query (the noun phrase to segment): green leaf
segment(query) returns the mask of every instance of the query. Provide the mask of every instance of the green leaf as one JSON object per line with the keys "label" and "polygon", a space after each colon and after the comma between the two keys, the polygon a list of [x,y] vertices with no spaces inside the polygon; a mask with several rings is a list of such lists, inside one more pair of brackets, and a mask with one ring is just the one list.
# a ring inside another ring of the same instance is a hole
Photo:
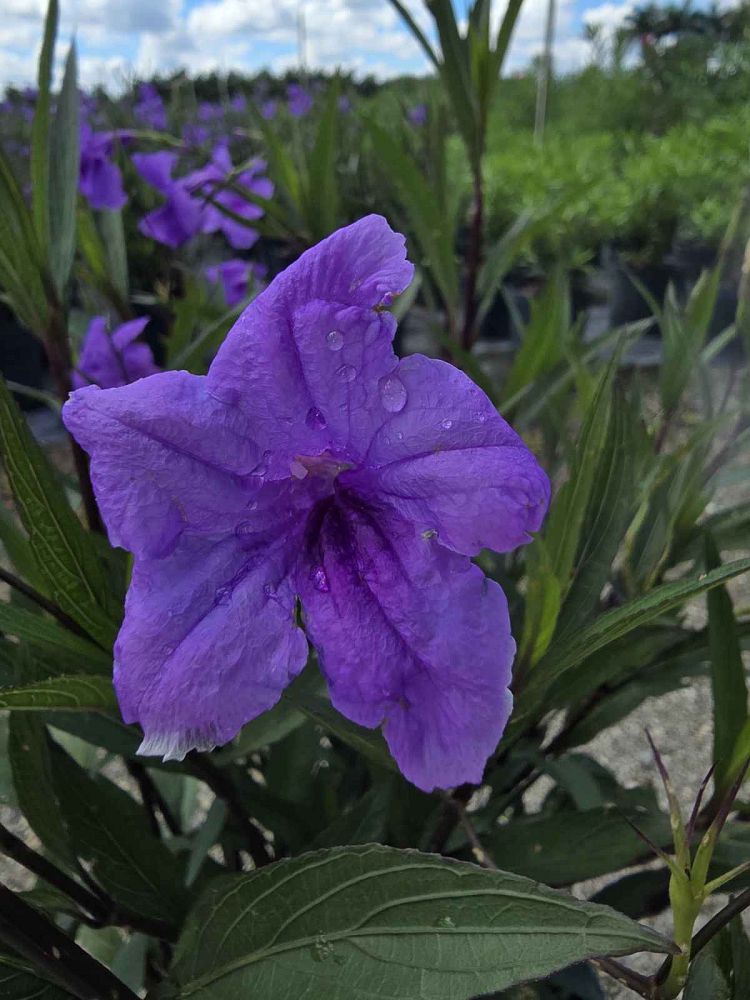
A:
{"label": "green leaf", "polygon": [[12,961],[5,956],[0,956],[0,994],[4,1000],[76,1000],[74,995],[44,979],[36,972],[27,967],[24,963]]}
{"label": "green leaf", "polygon": [[[568,811],[516,819],[501,828],[485,842],[493,857],[500,859],[507,870],[556,886],[565,886],[620,870],[649,854],[649,850],[616,808],[602,807],[583,811]],[[668,817],[657,813],[645,814],[633,813],[631,818],[635,825],[660,847],[671,843],[671,831]],[[584,844],[586,850],[571,850],[571,844]]]}
{"label": "green leaf", "polygon": [[0,378],[0,448],[12,490],[41,574],[47,582],[47,592],[59,607],[69,615],[104,648],[111,648],[119,623],[107,578],[93,542],[73,513],[43,453],[33,438],[4,381]]}
{"label": "green leaf", "polygon": [[731,1000],[729,988],[718,963],[712,954],[708,951],[702,951],[691,964],[689,973],[682,1000]]}
{"label": "green leaf", "polygon": [[49,0],[45,23],[44,33],[38,68],[38,93],[32,127],[31,144],[31,178],[33,215],[38,241],[46,258],[50,240],[50,117],[52,72],[59,15],[59,6],[57,0]]}
{"label": "green leaf", "polygon": [[509,0],[499,28],[494,51],[494,65],[493,69],[495,76],[501,73],[504,61],[522,5],[523,0]]}
{"label": "green leaf", "polygon": [[74,43],[68,52],[62,86],[51,131],[50,148],[50,204],[50,268],[59,296],[63,296],[68,282],[75,252],[76,216],[80,158],[79,139],[79,96],[77,82],[76,50]]}
{"label": "green leaf", "polygon": [[550,369],[563,357],[563,346],[570,327],[570,308],[567,270],[558,261],[549,276],[542,292],[532,304],[531,320],[523,331],[522,342],[503,386],[503,398],[512,398]]}
{"label": "green leaf", "polygon": [[732,958],[732,1000],[742,1000],[750,995],[750,939],[744,929],[742,918],[738,916],[731,922],[729,929]]}
{"label": "green leaf", "polygon": [[[714,588],[707,596],[709,646],[710,650],[714,732],[713,739],[713,759],[716,765],[714,778],[718,796],[722,796],[732,784],[731,768],[733,761],[733,753],[748,719],[747,704],[748,696],[743,662],[732,601],[724,586]],[[705,566],[710,570],[721,566],[721,559],[713,538],[707,533],[705,539]]]}
{"label": "green leaf", "polygon": [[185,875],[185,884],[188,888],[194,883],[209,852],[220,836],[226,820],[227,810],[225,802],[220,799],[215,799],[210,808],[205,820],[194,837],[191,848]]}
{"label": "green leaf", "polygon": [[78,711],[83,712],[97,711],[106,712],[115,709],[117,704],[111,682],[108,678],[101,676],[69,675],[56,677],[19,687],[0,689],[0,708],[29,711],[50,710]]}
{"label": "green leaf", "polygon": [[479,125],[479,110],[477,96],[472,85],[468,54],[468,46],[459,33],[455,12],[451,0],[427,0],[427,6],[435,21],[441,45],[442,57],[439,69],[444,89],[450,101],[455,119],[464,142],[475,174],[479,174],[482,148],[482,138]]}
{"label": "green leaf", "polygon": [[237,995],[257,996],[267,1000],[297,1000],[302,994],[331,1000],[388,1000],[416,996],[429,1000],[469,997],[547,975],[553,971],[595,955],[670,950],[670,944],[659,935],[610,910],[579,901],[519,877],[419,853],[374,846],[323,851],[275,864],[245,876],[215,882],[192,912],[178,944],[172,978],[178,997],[210,1000]]}
{"label": "green leaf", "polygon": [[15,517],[3,503],[0,507],[0,541],[10,562],[22,579],[39,591],[44,591],[44,584],[41,579],[27,536],[20,528]]}
{"label": "green leaf", "polygon": [[73,846],[79,857],[90,864],[90,874],[122,906],[145,917],[166,922],[170,926],[179,926],[186,902],[186,894],[183,888],[183,865],[151,831],[144,809],[124,791],[101,776],[90,777],[62,750],[56,747],[52,757],[55,786],[61,792],[60,801]]}
{"label": "green leaf", "polygon": [[338,105],[339,87],[335,80],[328,88],[323,111],[319,121],[314,144],[310,156],[306,190],[306,212],[310,234],[314,241],[318,241],[329,235],[336,228],[339,215],[339,184],[336,172]]}
{"label": "green leaf", "polygon": [[292,705],[288,699],[282,699],[271,709],[244,726],[239,734],[232,743],[214,752],[212,759],[218,764],[223,765],[239,758],[247,756],[265,747],[270,746],[279,741],[304,723],[306,717]]}
{"label": "green leaf", "polygon": [[389,811],[392,803],[393,779],[377,782],[364,796],[346,810],[328,827],[315,837],[314,848],[320,848],[347,845],[368,844],[382,841],[385,837]]}
{"label": "green leaf", "polygon": [[121,301],[127,304],[129,296],[129,285],[127,251],[122,214],[121,210],[113,211],[102,210],[97,216],[97,223],[104,248],[107,268],[107,274],[114,290]]}
{"label": "green leaf", "polygon": [[32,717],[23,712],[12,712],[10,718],[10,728],[8,749],[19,807],[29,825],[51,856],[67,867],[75,865],[75,856],[71,849],[69,835],[63,819],[54,784],[50,749],[46,727],[37,717]]}
{"label": "green leaf", "polygon": [[690,599],[750,570],[750,559],[746,558],[726,564],[720,568],[698,576],[664,584],[616,609],[600,615],[594,622],[559,644],[554,643],[536,667],[527,686],[520,694],[516,714],[507,730],[515,734],[543,706],[549,689],[553,683],[558,684],[566,674],[597,651],[636,629],[645,625]]}
{"label": "green leaf", "polygon": [[440,63],[435,51],[427,38],[408,10],[400,0],[390,0],[390,2],[402,18],[429,59],[438,70],[440,69]]}
{"label": "green leaf", "polygon": [[0,149],[0,283],[20,320],[39,337],[45,329],[48,306],[45,285],[43,280],[44,268],[41,262],[42,257],[31,213],[26,205],[25,199],[6,157]]}
{"label": "green leaf", "polygon": [[35,644],[53,653],[58,652],[70,662],[71,656],[79,660],[82,673],[104,672],[109,673],[111,669],[111,656],[87,640],[66,629],[50,618],[21,608],[0,600],[0,631]]}

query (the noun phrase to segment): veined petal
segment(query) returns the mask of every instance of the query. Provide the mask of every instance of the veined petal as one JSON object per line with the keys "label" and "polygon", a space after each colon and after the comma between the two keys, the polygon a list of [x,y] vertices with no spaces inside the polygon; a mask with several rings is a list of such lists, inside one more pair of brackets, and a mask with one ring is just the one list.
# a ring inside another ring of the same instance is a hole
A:
{"label": "veined petal", "polygon": [[539,529],[549,502],[549,480],[526,445],[499,414],[485,394],[463,372],[443,362],[414,355],[401,361],[391,377],[399,384],[404,406],[388,415],[374,435],[360,468],[342,474],[340,483],[372,503],[385,503],[423,531],[436,531],[442,544],[466,555],[474,555],[484,546],[503,553],[529,541],[530,533]]}
{"label": "veined petal", "polygon": [[309,535],[305,560],[296,577],[309,638],[318,651],[333,705],[354,722],[372,728],[384,722],[384,734],[403,775],[424,791],[481,780],[486,759],[495,749],[509,716],[512,702],[508,688],[515,645],[511,636],[507,605],[502,589],[465,558],[442,547],[434,537],[424,537],[393,515],[384,519],[368,510],[333,502],[323,512],[318,531]]}
{"label": "veined petal", "polygon": [[304,254],[247,307],[221,347],[207,375],[211,393],[246,412],[264,446],[275,454],[271,475],[287,476],[290,456],[332,450],[357,452],[370,437],[384,414],[379,405],[371,410],[378,383],[397,363],[391,347],[395,324],[392,316],[377,310],[408,284],[414,268],[406,261],[403,237],[391,231],[382,217],[370,216],[334,234]]}
{"label": "veined petal", "polygon": [[207,393],[204,378],[173,370],[122,387],[103,390],[90,385],[73,393],[63,409],[64,424],[91,457],[92,482],[111,542],[144,557],[168,554],[185,528],[205,533],[234,528],[260,486],[259,476],[252,473],[264,460],[241,413],[225,406]]}
{"label": "veined petal", "polygon": [[289,563],[300,540],[292,533],[283,538],[266,539],[265,544],[250,549],[234,533],[219,540],[186,535],[171,555],[161,560],[137,560],[127,598],[125,619],[115,646],[115,685],[125,721],[140,723],[145,737],[139,752],[180,760],[190,749],[206,750],[229,741],[245,723],[273,706],[290,680],[303,668],[307,658],[307,640],[294,621],[294,594],[288,582]]}

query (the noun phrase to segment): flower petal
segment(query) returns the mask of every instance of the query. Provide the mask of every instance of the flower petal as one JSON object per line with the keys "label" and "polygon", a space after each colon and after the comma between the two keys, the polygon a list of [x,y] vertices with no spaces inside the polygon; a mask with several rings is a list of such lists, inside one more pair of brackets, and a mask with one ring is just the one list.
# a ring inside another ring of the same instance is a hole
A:
{"label": "flower petal", "polygon": [[408,285],[414,268],[406,261],[403,237],[393,232],[382,217],[372,216],[339,231],[303,255],[250,304],[227,337],[209,371],[208,382],[214,395],[242,408],[252,422],[264,447],[275,452],[272,476],[287,476],[290,458],[297,454],[317,454],[326,449],[350,451],[355,458],[382,418],[381,406],[372,408],[378,383],[397,363],[390,346],[396,325],[390,314],[374,311]]}
{"label": "flower petal", "polygon": [[503,553],[531,540],[529,533],[539,529],[549,502],[550,483],[530,450],[498,413],[486,395],[458,369],[443,362],[415,355],[401,361],[391,377],[399,383],[404,405],[386,419],[375,434],[360,469],[343,473],[340,484],[372,502],[386,503],[421,530],[437,531],[441,543],[465,555],[474,555],[484,546]]}
{"label": "flower petal", "polygon": [[112,543],[140,555],[158,556],[168,553],[186,527],[205,533],[234,527],[260,487],[260,477],[251,475],[263,459],[240,412],[222,405],[207,392],[204,378],[173,370],[118,388],[103,390],[90,385],[73,393],[62,411],[65,425],[90,456],[93,487]]}
{"label": "flower petal", "polygon": [[308,536],[305,559],[296,577],[308,635],[317,650],[334,706],[351,720],[370,728],[385,722],[384,734],[404,776],[425,791],[481,780],[486,758],[495,750],[513,704],[508,690],[515,647],[510,631],[507,603],[500,587],[464,558],[444,548],[432,537],[425,538],[400,519],[375,515],[363,506],[357,508],[339,503],[329,504]]}
{"label": "flower petal", "polygon": [[115,646],[115,685],[125,721],[141,724],[145,737],[139,752],[179,760],[192,748],[206,750],[229,741],[245,723],[273,706],[290,680],[306,665],[307,641],[294,621],[294,595],[287,580],[289,561],[299,540],[294,534],[249,550],[234,533],[219,540],[186,535],[171,555],[161,560],[137,560],[127,598],[125,619]]}

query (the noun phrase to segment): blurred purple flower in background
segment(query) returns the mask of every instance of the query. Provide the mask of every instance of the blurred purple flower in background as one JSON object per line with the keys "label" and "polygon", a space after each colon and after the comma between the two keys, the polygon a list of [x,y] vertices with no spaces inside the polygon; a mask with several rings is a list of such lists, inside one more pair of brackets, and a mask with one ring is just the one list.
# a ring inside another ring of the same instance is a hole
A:
{"label": "blurred purple flower in background", "polygon": [[190,147],[198,147],[206,144],[211,136],[207,126],[194,123],[188,123],[184,125],[182,134],[183,142]]}
{"label": "blurred purple flower in background", "polygon": [[[470,560],[484,547],[510,552],[542,524],[550,486],[534,457],[480,389],[450,364],[417,355],[399,361],[391,348],[396,322],[385,308],[413,277],[402,238],[375,215],[337,232],[301,257],[244,310],[204,378],[173,370],[120,389],[85,388],[73,394],[62,412],[66,426],[91,456],[92,479],[111,542],[136,554],[124,621],[115,646],[115,682],[124,718],[145,730],[141,752],[179,758],[194,747],[205,749],[230,740],[246,722],[273,706],[307,661],[309,640],[315,648],[335,707],[352,721],[371,728],[382,724],[391,751],[406,777],[423,790],[479,781],[512,709],[508,686],[515,649],[504,592]],[[296,624],[297,600],[301,603],[305,631]]]}
{"label": "blurred purple flower in background", "polygon": [[[178,159],[177,154],[168,152],[133,155],[133,162],[143,178],[167,198],[165,203],[141,220],[139,227],[144,234],[173,248],[180,246],[199,233],[221,232],[234,249],[249,249],[259,237],[256,230],[225,214],[210,198],[236,215],[250,221],[262,217],[263,209],[247,201],[235,190],[221,187],[232,172],[233,167],[226,143],[216,144],[210,161],[201,168],[175,180],[172,175]],[[274,186],[263,174],[265,163],[257,160],[254,165],[238,175],[233,183],[264,198],[271,198]]]}
{"label": "blurred purple flower in background", "polygon": [[167,114],[163,101],[156,87],[152,84],[144,83],[139,86],[139,99],[133,108],[135,116],[152,129],[163,130],[167,129]]}
{"label": "blurred purple flower in background", "polygon": [[219,120],[224,117],[224,110],[221,104],[209,102],[201,102],[198,107],[198,117],[199,121],[207,123]]}
{"label": "blurred purple flower in background", "polygon": [[313,98],[309,91],[298,83],[290,83],[287,88],[287,95],[288,109],[291,115],[298,118],[307,115],[312,108],[313,104]]}
{"label": "blurred purple flower in background", "polygon": [[261,116],[266,120],[270,120],[274,119],[278,111],[278,101],[274,99],[270,99],[263,102],[260,109]]}
{"label": "blurred purple flower in background", "polygon": [[107,318],[97,315],[91,320],[81,348],[77,366],[71,377],[72,386],[77,389],[92,384],[104,389],[123,386],[158,372],[150,347],[146,344],[136,340],[148,324],[149,317],[142,317],[124,323],[109,332]]}
{"label": "blurred purple flower in background", "polygon": [[262,264],[236,259],[232,259],[221,263],[205,267],[204,274],[211,283],[222,285],[225,299],[227,306],[231,308],[243,301],[249,293],[251,278],[262,280],[268,271]]}
{"label": "blurred purple flower in background", "polygon": [[233,112],[240,113],[245,112],[247,105],[247,101],[244,94],[238,94],[233,97],[230,102],[230,107]]}
{"label": "blurred purple flower in background", "polygon": [[94,132],[88,123],[82,122],[80,128],[80,153],[79,190],[94,210],[118,210],[126,204],[127,196],[123,188],[122,176],[119,168],[112,158],[115,141],[118,136],[112,132]]}
{"label": "blurred purple flower in background", "polygon": [[352,111],[352,103],[350,98],[346,95],[340,95],[337,100],[337,106],[340,113],[347,114]]}
{"label": "blurred purple flower in background", "polygon": [[408,118],[411,124],[416,127],[420,127],[426,124],[428,117],[428,113],[427,104],[421,103],[412,107],[408,112]]}

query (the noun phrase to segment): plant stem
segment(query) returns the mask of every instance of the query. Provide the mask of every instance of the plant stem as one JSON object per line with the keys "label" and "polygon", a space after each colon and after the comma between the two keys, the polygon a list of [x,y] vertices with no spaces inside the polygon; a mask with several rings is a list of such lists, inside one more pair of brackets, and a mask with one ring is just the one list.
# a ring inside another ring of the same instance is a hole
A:
{"label": "plant stem", "polygon": [[591,964],[612,978],[622,983],[641,996],[648,999],[653,996],[652,982],[650,978],[630,969],[613,959],[605,958],[592,959]]}
{"label": "plant stem", "polygon": [[474,342],[476,333],[475,328],[478,308],[477,295],[478,276],[482,260],[484,214],[483,199],[483,187],[481,169],[476,169],[474,176],[474,206],[470,234],[468,254],[463,327],[461,339],[461,345],[464,350],[470,350]]}
{"label": "plant stem", "polygon": [[161,836],[156,811],[160,813],[168,829],[173,836],[180,836],[182,832],[180,824],[171,809],[161,792],[144,765],[137,761],[132,760],[127,763],[128,771],[138,784],[142,800],[148,811],[153,831],[157,836]]}
{"label": "plant stem", "polygon": [[730,900],[728,904],[704,925],[693,937],[691,948],[693,957],[699,953],[713,937],[737,916],[750,906],[750,887]]}
{"label": "plant stem", "polygon": [[43,978],[60,986],[79,1000],[101,1000],[104,996],[110,1000],[137,1000],[136,995],[125,984],[74,942],[53,923],[5,886],[0,884],[0,940],[37,969]]}

